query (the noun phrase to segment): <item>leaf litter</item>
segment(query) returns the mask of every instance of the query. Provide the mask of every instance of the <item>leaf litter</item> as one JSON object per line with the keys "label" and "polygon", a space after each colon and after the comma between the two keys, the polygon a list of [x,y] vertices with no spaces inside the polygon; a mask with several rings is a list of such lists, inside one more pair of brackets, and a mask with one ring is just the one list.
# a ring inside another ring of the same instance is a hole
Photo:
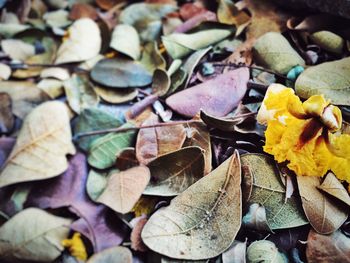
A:
{"label": "leaf litter", "polygon": [[349,120],[349,42],[348,19],[342,14],[318,13],[327,9],[316,5],[299,12],[285,3],[252,0],[188,1],[161,0],[131,1],[122,0],[70,1],[50,1],[34,0],[15,5],[10,1],[1,1],[0,114],[0,262],[11,262],[225,262],[349,262],[350,136],[347,130]]}

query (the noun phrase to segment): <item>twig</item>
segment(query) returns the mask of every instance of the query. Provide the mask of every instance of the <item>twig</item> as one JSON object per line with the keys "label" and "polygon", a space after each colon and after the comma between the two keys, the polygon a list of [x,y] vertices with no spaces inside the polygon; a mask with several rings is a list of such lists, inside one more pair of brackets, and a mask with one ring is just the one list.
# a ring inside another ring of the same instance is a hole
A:
{"label": "twig", "polygon": [[216,63],[212,65],[214,66],[221,67],[227,67],[225,66],[232,67],[237,67],[235,68],[246,67],[252,69],[254,69],[264,71],[275,75],[285,79],[289,79],[287,77],[281,74],[265,68],[253,66],[249,66],[244,64],[240,65],[242,64],[228,63]]}

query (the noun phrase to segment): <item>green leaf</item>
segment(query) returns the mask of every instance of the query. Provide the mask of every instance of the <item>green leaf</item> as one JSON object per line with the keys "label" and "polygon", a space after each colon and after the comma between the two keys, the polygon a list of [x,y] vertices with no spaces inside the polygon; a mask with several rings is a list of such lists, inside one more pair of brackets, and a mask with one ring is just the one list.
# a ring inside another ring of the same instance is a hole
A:
{"label": "green leaf", "polygon": [[275,162],[268,156],[260,154],[246,154],[241,157],[242,166],[248,166],[253,176],[253,190],[249,201],[252,203],[259,203],[265,207],[267,220],[269,226],[272,230],[277,229],[290,228],[308,224],[302,209],[300,200],[293,196],[285,203],[286,190],[280,178]]}
{"label": "green leaf", "polygon": [[69,105],[72,109],[72,110],[78,114],[80,114],[82,110],[86,108],[90,108],[98,105],[99,101],[99,97],[97,95],[86,77],[82,75],[73,74],[71,78],[68,79],[63,82],[64,88],[68,101]]}
{"label": "green leaf", "polygon": [[295,84],[295,88],[297,95],[301,97],[306,99],[313,95],[324,94],[326,98],[331,100],[331,103],[338,105],[350,105],[350,58],[345,58],[340,60],[330,62],[326,62],[318,65],[307,68],[297,79]]}
{"label": "green leaf", "polygon": [[[110,114],[102,110],[95,108],[90,108],[88,109],[84,109],[79,116],[76,124],[74,128],[74,133],[75,135],[80,133],[97,130],[104,129],[114,128],[119,127],[122,123],[121,121]],[[96,139],[101,137],[104,135],[95,135],[91,136],[81,137],[78,140],[78,144],[81,149],[88,151],[92,142]]]}
{"label": "green leaf", "polygon": [[310,37],[312,41],[323,49],[330,52],[340,55],[342,53],[345,41],[338,35],[332,32],[324,30],[325,31],[320,31],[313,33]]}
{"label": "green leaf", "polygon": [[113,170],[107,173],[108,172],[102,172],[96,171],[92,169],[89,173],[86,185],[86,190],[89,196],[92,200],[97,201],[98,198],[102,193],[106,187],[108,179],[109,176],[113,173],[118,172],[118,170]]}
{"label": "green leaf", "polygon": [[205,48],[224,39],[232,34],[232,30],[226,29],[211,29],[207,30],[203,30],[195,33],[190,34],[180,33],[174,33],[167,36],[162,36],[162,41],[168,53],[173,59],[180,58],[184,57],[195,51],[200,49]]}
{"label": "green leaf", "polygon": [[139,59],[141,52],[140,45],[140,41],[138,33],[135,29],[135,28],[130,25],[124,24],[119,24],[114,28],[111,39],[110,47],[130,57],[135,60]]}
{"label": "green leaf", "polygon": [[93,68],[90,74],[92,79],[96,82],[102,85],[113,88],[122,88],[139,87],[143,87],[149,85],[152,81],[152,76],[150,72],[144,68],[142,64],[135,62],[131,60],[119,58],[114,58],[112,59],[104,59],[98,62]]}
{"label": "green leaf", "polygon": [[198,260],[211,258],[219,255],[230,247],[241,225],[242,208],[241,203],[241,168],[238,153],[236,153],[208,175],[204,177],[190,187],[172,200],[169,206],[158,210],[152,215],[144,227],[141,236],[145,244],[152,250],[163,255],[173,258],[181,259]]}
{"label": "green leaf", "polygon": [[[93,141],[89,149],[88,162],[91,166],[99,169],[103,169],[111,167],[115,163],[116,159],[116,155],[126,147],[131,147],[133,143],[135,131],[129,131],[117,133],[110,133],[104,136]],[[121,127],[127,128],[128,127],[132,127],[132,125],[127,123]]]}
{"label": "green leaf", "polygon": [[204,176],[204,155],[202,149],[198,147],[186,147],[176,151],[162,155],[149,163],[148,166],[151,172],[151,180],[143,194],[149,195],[166,196],[173,196],[182,192],[194,183]]}
{"label": "green leaf", "polygon": [[255,58],[257,62],[281,74],[287,74],[289,70],[298,65],[304,66],[305,62],[302,58],[292,47],[287,40],[282,34],[274,32],[269,32],[260,37],[256,42],[253,49]]}
{"label": "green leaf", "polygon": [[62,240],[68,237],[71,220],[64,218],[55,216],[36,208],[29,208],[17,214],[4,224],[0,229],[0,258],[9,262],[13,262],[19,260],[27,260],[41,262],[51,262],[60,255],[63,250],[63,247],[61,243]]}

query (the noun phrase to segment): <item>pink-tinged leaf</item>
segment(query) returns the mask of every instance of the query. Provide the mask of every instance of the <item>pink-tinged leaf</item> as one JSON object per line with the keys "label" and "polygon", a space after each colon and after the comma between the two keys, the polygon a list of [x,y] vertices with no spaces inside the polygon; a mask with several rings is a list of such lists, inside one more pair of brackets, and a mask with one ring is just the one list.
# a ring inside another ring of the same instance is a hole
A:
{"label": "pink-tinged leaf", "polygon": [[184,33],[188,31],[197,26],[203,22],[208,21],[217,21],[217,19],[216,14],[210,11],[207,11],[203,13],[200,13],[189,19],[185,22],[177,27],[176,28],[174,32],[179,33]]}
{"label": "pink-tinged leaf", "polygon": [[148,220],[146,217],[142,216],[138,218],[137,218],[136,222],[133,228],[130,236],[131,244],[131,248],[136,251],[144,252],[148,250],[147,246],[146,246],[142,240],[141,235],[141,233],[145,224],[146,224]]}
{"label": "pink-tinged leaf", "polygon": [[66,172],[56,178],[37,183],[33,189],[36,189],[30,194],[26,206],[35,206],[43,209],[67,207],[80,218],[71,225],[71,228],[82,233],[91,241],[95,252],[97,252],[110,247],[120,245],[126,234],[125,227],[119,218],[113,218],[108,214],[109,210],[102,205],[97,205],[90,200],[85,189],[88,174],[85,154],[78,153],[70,159],[69,167]]}
{"label": "pink-tinged leaf", "polygon": [[180,114],[189,117],[193,117],[202,110],[213,116],[219,117],[227,115],[230,112],[236,107],[245,95],[249,78],[249,72],[248,68],[240,68],[220,75],[215,78],[177,93],[167,98],[166,102],[169,107]]}
{"label": "pink-tinged leaf", "polygon": [[11,152],[14,145],[16,141],[14,138],[8,137],[4,137],[0,138],[0,168],[1,168],[3,164],[4,164],[10,153]]}

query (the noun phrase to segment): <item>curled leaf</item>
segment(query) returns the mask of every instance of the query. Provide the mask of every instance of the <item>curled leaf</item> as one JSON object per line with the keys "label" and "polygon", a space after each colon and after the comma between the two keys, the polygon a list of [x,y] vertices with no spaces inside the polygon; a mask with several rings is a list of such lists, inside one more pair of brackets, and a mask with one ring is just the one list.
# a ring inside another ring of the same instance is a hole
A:
{"label": "curled leaf", "polygon": [[112,48],[119,52],[120,52],[136,60],[140,57],[141,51],[140,46],[140,42],[139,38],[138,33],[135,29],[135,28],[130,25],[126,24],[120,24],[115,27],[112,34],[110,46]]}

